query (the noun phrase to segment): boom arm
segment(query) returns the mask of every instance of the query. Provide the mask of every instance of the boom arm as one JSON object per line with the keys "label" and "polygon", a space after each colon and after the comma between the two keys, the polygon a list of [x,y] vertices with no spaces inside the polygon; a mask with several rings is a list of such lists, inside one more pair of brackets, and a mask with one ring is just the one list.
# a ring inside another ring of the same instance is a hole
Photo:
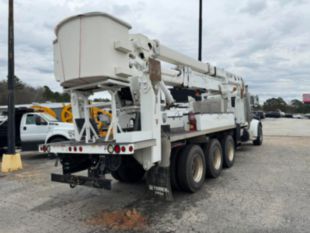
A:
{"label": "boom arm", "polygon": [[200,62],[160,44],[158,40],[149,40],[146,36],[140,34],[130,35],[131,41],[133,47],[132,56],[136,58],[133,63],[140,64],[136,66],[141,68],[141,60],[147,63],[150,58],[159,60],[176,66],[175,70],[162,68],[162,79],[165,84],[171,86],[179,86],[196,89],[204,89],[226,95],[234,92],[238,90],[244,89],[243,79],[240,77],[232,74],[209,64]]}

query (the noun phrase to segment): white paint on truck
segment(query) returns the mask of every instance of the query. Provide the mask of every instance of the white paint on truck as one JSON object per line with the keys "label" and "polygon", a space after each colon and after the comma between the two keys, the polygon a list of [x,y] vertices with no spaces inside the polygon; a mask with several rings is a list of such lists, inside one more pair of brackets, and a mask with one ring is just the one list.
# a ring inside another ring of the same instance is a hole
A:
{"label": "white paint on truck", "polygon": [[73,124],[60,122],[55,118],[46,113],[34,112],[29,113],[25,113],[21,119],[20,132],[21,141],[24,142],[39,142],[37,141],[46,142],[50,138],[58,135],[63,137],[66,139],[71,139],[74,134],[74,128]]}

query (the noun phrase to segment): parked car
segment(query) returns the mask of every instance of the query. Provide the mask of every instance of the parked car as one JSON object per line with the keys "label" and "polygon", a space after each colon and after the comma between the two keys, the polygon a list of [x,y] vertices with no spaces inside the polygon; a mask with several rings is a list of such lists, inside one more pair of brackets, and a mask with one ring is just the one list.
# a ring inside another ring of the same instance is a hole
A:
{"label": "parked car", "polygon": [[293,118],[293,114],[291,113],[285,113],[285,118]]}
{"label": "parked car", "polygon": [[[60,122],[55,118],[48,114],[43,112],[36,112],[32,109],[24,108],[16,108],[15,113],[15,136],[16,146],[21,148],[23,150],[37,150],[39,144],[47,142],[57,142],[62,141],[69,140],[74,138],[74,127],[72,123],[66,123]],[[5,150],[7,146],[7,129],[8,131],[7,116],[3,114],[0,118],[0,149]]]}
{"label": "parked car", "polygon": [[292,116],[294,117],[292,118],[298,119],[302,119],[304,117],[300,114],[296,114]]}
{"label": "parked car", "polygon": [[259,120],[264,119],[265,119],[265,113],[262,111],[254,111],[253,114],[254,114],[254,118]]}
{"label": "parked car", "polygon": [[267,112],[265,115],[266,117],[271,118],[280,118],[281,117],[281,113],[278,111],[269,111],[271,112]]}

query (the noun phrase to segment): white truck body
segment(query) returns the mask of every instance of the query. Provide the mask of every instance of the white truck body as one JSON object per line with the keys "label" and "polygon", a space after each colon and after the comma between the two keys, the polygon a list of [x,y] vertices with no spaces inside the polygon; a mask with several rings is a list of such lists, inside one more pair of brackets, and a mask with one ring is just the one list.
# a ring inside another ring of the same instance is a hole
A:
{"label": "white truck body", "polygon": [[[247,88],[242,77],[238,76],[217,68],[207,63],[202,63],[160,44],[158,40],[152,40],[142,34],[129,34],[130,25],[110,15],[96,12],[71,17],[61,22],[55,29],[57,38],[54,42],[54,54],[55,74],[56,78],[71,95],[71,102],[75,128],[75,139],[69,142],[48,144],[40,148],[59,155],[64,169],[64,176],[54,174],[52,180],[69,183],[73,186],[77,184],[90,184],[94,186],[102,184],[107,181],[98,179],[99,173],[103,175],[109,171],[116,172],[119,166],[111,166],[122,160],[121,155],[131,155],[147,172],[148,188],[156,194],[167,196],[171,195],[168,181],[171,170],[171,156],[174,148],[179,147],[186,151],[193,147],[203,148],[230,135],[238,146],[242,141],[259,140],[260,134],[261,122],[250,118],[250,97]],[[112,120],[105,138],[99,137],[96,128],[89,118],[89,110],[91,106],[88,99],[94,92],[108,91],[111,95]],[[74,177],[71,173],[85,169],[89,169],[89,178]],[[72,162],[77,155],[86,155],[79,161]]]}

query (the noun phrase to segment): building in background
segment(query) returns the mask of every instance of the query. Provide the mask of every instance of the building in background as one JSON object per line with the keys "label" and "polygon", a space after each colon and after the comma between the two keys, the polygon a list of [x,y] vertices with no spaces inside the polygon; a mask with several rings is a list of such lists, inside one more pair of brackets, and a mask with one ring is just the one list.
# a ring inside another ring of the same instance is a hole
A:
{"label": "building in background", "polygon": [[310,94],[309,93],[307,94],[303,94],[303,103],[306,104],[310,104]]}

